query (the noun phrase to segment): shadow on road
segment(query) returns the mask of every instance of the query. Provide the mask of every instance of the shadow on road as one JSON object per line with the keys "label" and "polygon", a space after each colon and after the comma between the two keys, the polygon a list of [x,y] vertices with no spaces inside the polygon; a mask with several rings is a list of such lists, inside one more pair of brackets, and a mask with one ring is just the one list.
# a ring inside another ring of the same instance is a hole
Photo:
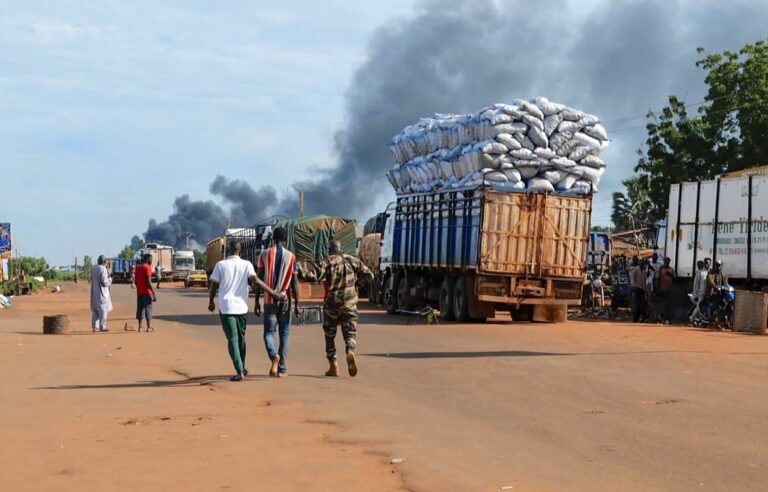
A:
{"label": "shadow on road", "polygon": [[579,355],[571,353],[557,353],[526,351],[479,351],[477,352],[424,352],[402,353],[392,353],[362,354],[366,356],[396,358],[399,359],[429,359],[452,358],[475,358],[498,357],[525,357],[548,356],[562,356]]}
{"label": "shadow on road", "polygon": [[199,326],[222,326],[218,314],[210,313],[206,314],[198,314],[176,315],[162,315],[154,316],[155,321],[156,320],[166,321]]}
{"label": "shadow on road", "polygon": [[[209,376],[201,376],[178,380],[168,380],[140,381],[129,383],[101,384],[93,385],[84,384],[76,385],[68,385],[37,387],[29,388],[33,390],[68,390],[91,389],[117,389],[150,388],[187,387],[200,386],[204,386],[222,382],[230,382],[230,375],[211,375]],[[252,382],[269,379],[276,379],[266,375],[257,375],[251,374],[240,382]],[[299,374],[293,374],[291,378],[329,379],[334,380],[338,378],[331,378],[321,375]]]}
{"label": "shadow on road", "polygon": [[[93,385],[68,385],[41,387],[30,388],[36,390],[59,390],[88,389],[114,389],[137,388],[153,388],[178,387],[208,385],[219,382],[228,382],[231,376],[227,375],[214,375],[210,376],[205,376],[195,377],[179,380],[167,380],[141,381],[130,383],[124,383]],[[255,381],[263,378],[258,377],[248,377],[243,381]]]}

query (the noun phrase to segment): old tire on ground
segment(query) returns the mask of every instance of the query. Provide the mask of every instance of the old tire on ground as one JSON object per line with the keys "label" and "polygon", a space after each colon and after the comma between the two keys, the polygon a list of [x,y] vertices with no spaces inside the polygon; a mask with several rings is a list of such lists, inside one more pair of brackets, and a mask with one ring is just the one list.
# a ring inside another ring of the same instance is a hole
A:
{"label": "old tire on ground", "polygon": [[510,314],[513,321],[532,321],[533,317],[533,305],[521,305],[518,307],[510,307]]}
{"label": "old tire on ground", "polygon": [[43,334],[66,334],[68,331],[68,315],[55,315],[53,316],[44,316],[43,321]]}
{"label": "old tire on ground", "polygon": [[463,322],[469,321],[469,294],[467,286],[467,282],[465,277],[460,277],[455,281],[454,296],[454,300],[453,304],[454,308],[454,314],[456,321]]}
{"label": "old tire on ground", "polygon": [[385,289],[383,295],[383,299],[387,314],[393,315],[397,313],[398,308],[395,289],[394,279],[390,273],[384,283]]}
{"label": "old tire on ground", "polygon": [[440,319],[443,321],[451,321],[455,320],[454,303],[454,299],[455,279],[449,277],[445,277],[441,285],[439,300]]}

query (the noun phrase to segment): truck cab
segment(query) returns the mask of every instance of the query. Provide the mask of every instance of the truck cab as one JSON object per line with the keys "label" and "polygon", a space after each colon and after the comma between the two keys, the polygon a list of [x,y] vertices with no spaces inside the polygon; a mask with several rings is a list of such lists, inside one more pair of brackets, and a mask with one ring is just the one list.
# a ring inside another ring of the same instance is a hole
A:
{"label": "truck cab", "polygon": [[194,251],[176,251],[173,257],[173,278],[175,281],[180,280],[185,280],[190,271],[195,269]]}
{"label": "truck cab", "polygon": [[394,235],[394,220],[387,220],[393,217],[396,209],[396,202],[390,202],[384,212],[377,215],[377,229],[381,231],[381,246],[379,267],[379,271],[375,273],[382,293],[387,292],[385,288],[385,283],[389,281],[391,277],[392,267],[393,241]]}

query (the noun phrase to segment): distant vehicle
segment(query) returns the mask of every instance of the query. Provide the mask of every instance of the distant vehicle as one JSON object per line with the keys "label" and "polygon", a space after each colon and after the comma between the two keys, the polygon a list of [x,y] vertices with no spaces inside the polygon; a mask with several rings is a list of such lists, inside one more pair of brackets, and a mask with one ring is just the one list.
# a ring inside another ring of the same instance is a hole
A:
{"label": "distant vehicle", "polygon": [[187,250],[177,250],[173,257],[173,281],[183,280],[186,278],[190,271],[194,270],[195,266],[194,252]]}
{"label": "distant vehicle", "polygon": [[189,271],[185,279],[185,287],[189,288],[193,286],[198,285],[205,287],[208,285],[208,278],[207,273],[203,270],[193,270]]}
{"label": "distant vehicle", "polygon": [[173,264],[174,248],[170,246],[157,243],[147,243],[145,247],[139,251],[140,255],[149,254],[152,256],[153,279],[157,280],[155,274],[157,267],[160,266],[162,270],[162,277],[161,281],[169,281],[173,279]]}
{"label": "distant vehicle", "polygon": [[132,269],[137,265],[138,261],[134,259],[115,258],[115,259],[111,261],[111,271],[114,283],[131,283],[131,275]]}

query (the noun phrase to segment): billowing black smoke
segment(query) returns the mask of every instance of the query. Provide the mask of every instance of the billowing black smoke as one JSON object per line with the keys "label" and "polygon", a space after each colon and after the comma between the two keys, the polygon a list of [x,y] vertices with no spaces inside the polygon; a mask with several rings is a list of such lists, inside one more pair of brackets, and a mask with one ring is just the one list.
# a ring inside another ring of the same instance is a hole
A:
{"label": "billowing black smoke", "polygon": [[[312,182],[302,181],[306,213],[321,213],[361,219],[372,212],[378,198],[393,193],[384,174],[394,165],[385,145],[402,128],[436,112],[472,112],[492,103],[542,96],[597,114],[605,123],[614,143],[605,155],[609,167],[596,200],[607,197],[630,172],[636,160],[634,151],[643,143],[646,111],[663,107],[669,94],[676,93],[691,103],[703,99],[703,73],[694,66],[699,45],[710,51],[736,50],[744,44],[764,37],[768,20],[762,0],[742,0],[725,4],[714,0],[657,0],[614,2],[608,0],[588,6],[581,2],[553,1],[427,0],[419,4],[415,16],[386,25],[373,35],[365,62],[357,69],[347,93],[347,125],[335,135],[338,166],[320,171],[320,178]],[[200,245],[221,233],[229,219],[233,226],[250,225],[271,214],[297,215],[297,204],[292,196],[279,201],[274,189],[264,185],[256,191],[244,181],[217,176],[210,188],[229,207],[229,211],[212,201],[192,202],[185,196],[176,199],[175,212],[162,224],[152,221],[145,237],[180,245],[191,231]]]}
{"label": "billowing black smoke", "polygon": [[[190,245],[204,245],[212,239],[222,234],[227,227],[244,227],[253,226],[259,221],[276,214],[295,216],[297,212],[296,202],[289,198],[279,200],[274,189],[269,186],[263,186],[255,190],[247,182],[240,180],[230,180],[218,174],[210,186],[210,192],[221,199],[223,206],[211,200],[201,201],[191,201],[187,194],[175,199],[174,212],[164,221],[160,223],[153,219],[150,220],[148,230],[143,234],[146,242],[159,241],[180,248],[186,246],[188,237],[190,237]],[[135,242],[139,243],[139,237],[134,237]]]}
{"label": "billowing black smoke", "polygon": [[176,198],[174,202],[174,212],[164,221],[159,223],[154,219],[150,219],[148,228],[144,235],[146,242],[159,241],[179,248],[184,247],[188,236],[193,235],[192,239],[199,244],[204,244],[211,239],[222,233],[227,225],[229,216],[221,206],[212,201],[192,201],[187,194]]}
{"label": "billowing black smoke", "polygon": [[728,5],[715,1],[676,1],[660,0],[617,2],[607,1],[589,6],[581,2],[552,1],[426,0],[419,5],[417,14],[407,21],[399,20],[380,29],[372,38],[366,62],[357,70],[347,94],[347,126],[337,134],[338,166],[327,171],[306,196],[307,210],[355,217],[370,211],[375,197],[392,192],[383,174],[394,165],[385,145],[401,128],[435,112],[471,112],[493,103],[542,96],[597,114],[606,122],[633,116],[640,118],[607,125],[615,144],[605,156],[610,162],[603,186],[607,192],[628,175],[636,161],[635,151],[644,141],[643,117],[650,108],[660,108],[672,92],[696,103],[703,97],[703,73],[694,66],[699,45],[710,51],[733,50],[764,37],[768,16],[761,0],[744,0]]}

